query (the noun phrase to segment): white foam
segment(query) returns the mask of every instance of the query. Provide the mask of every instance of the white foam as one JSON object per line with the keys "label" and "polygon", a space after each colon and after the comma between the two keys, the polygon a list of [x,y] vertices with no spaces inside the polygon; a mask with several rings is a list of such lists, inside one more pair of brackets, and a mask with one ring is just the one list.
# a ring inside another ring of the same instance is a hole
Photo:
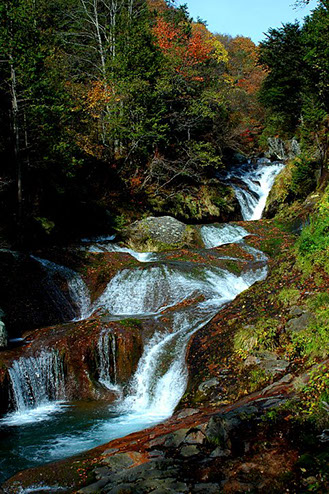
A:
{"label": "white foam", "polygon": [[217,247],[221,245],[237,242],[250,234],[242,227],[237,225],[231,224],[224,224],[222,225],[205,225],[201,227],[201,233],[202,239],[207,249]]}
{"label": "white foam", "polygon": [[67,406],[63,402],[57,401],[52,402],[47,402],[38,406],[34,408],[19,410],[6,414],[0,421],[0,425],[13,426],[20,426],[30,424],[47,420],[50,420],[54,414],[64,412]]}
{"label": "white foam", "polygon": [[97,243],[89,246],[88,251],[93,253],[110,252],[119,252],[126,253],[130,255],[140,262],[146,263],[149,262],[153,262],[157,260],[157,255],[153,252],[137,252],[127,247],[120,246],[119,244],[109,243]]}
{"label": "white foam", "polygon": [[[253,166],[249,165],[243,165],[242,167],[231,170],[227,174],[225,179],[232,183],[237,198],[240,203],[243,219],[248,221],[257,220],[261,218],[265,207],[267,198],[274,183],[276,177],[285,166],[283,163],[278,162],[271,164],[259,160],[257,164]],[[237,179],[243,182],[244,186],[238,185],[234,179]]]}

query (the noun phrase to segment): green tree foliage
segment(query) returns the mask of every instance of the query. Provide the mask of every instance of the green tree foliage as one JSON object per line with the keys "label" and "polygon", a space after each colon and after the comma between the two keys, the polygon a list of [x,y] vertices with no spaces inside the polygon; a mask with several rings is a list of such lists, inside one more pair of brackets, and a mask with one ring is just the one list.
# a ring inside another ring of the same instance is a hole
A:
{"label": "green tree foliage", "polygon": [[269,72],[264,81],[260,96],[261,101],[268,110],[271,118],[275,123],[278,130],[288,135],[293,133],[301,118],[302,100],[302,92],[304,85],[305,75],[304,47],[301,33],[301,29],[298,23],[288,24],[278,29],[270,29],[266,39],[260,46],[260,54],[259,61]]}
{"label": "green tree foliage", "polygon": [[298,23],[285,25],[281,28],[270,30],[265,41],[260,46],[260,55],[259,60],[268,72],[261,89],[260,98],[267,110],[265,136],[274,135],[284,138],[291,138],[296,135],[301,142],[304,155],[297,167],[294,185],[294,194],[298,196],[298,183],[303,191],[299,197],[305,197],[304,192],[310,189],[310,184],[314,179],[315,168],[314,163],[318,163],[320,182],[326,179],[328,165],[329,129],[329,16],[329,4],[328,0],[319,1],[317,7],[306,19],[304,24],[301,28]]}

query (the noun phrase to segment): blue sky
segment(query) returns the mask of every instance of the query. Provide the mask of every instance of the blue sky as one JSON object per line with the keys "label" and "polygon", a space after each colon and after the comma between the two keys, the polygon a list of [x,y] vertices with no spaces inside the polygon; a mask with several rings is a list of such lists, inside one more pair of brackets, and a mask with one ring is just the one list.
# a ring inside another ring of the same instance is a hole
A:
{"label": "blue sky", "polygon": [[317,4],[316,0],[312,0],[309,6],[298,9],[294,8],[294,0],[187,0],[177,0],[178,5],[187,4],[191,16],[195,19],[199,17],[206,21],[210,31],[225,34],[249,36],[256,44],[264,38],[264,32],[267,32],[270,27],[280,27],[282,23],[293,22],[295,19],[302,20]]}

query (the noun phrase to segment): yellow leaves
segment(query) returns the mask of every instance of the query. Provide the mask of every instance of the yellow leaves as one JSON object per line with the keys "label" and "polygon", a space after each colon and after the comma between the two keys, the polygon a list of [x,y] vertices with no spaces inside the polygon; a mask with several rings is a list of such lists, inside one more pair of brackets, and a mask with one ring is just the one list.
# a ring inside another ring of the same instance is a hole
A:
{"label": "yellow leaves", "polygon": [[218,63],[227,63],[229,59],[228,53],[223,44],[213,36],[212,35],[212,39],[210,41],[213,47],[214,51],[212,55],[212,56],[216,61]]}
{"label": "yellow leaves", "polygon": [[87,154],[91,156],[98,158],[96,159],[101,159],[103,152],[103,146],[100,145],[95,143],[90,136],[80,134],[76,134],[76,142],[79,147]]}
{"label": "yellow leaves", "polygon": [[99,118],[104,111],[106,107],[111,101],[113,97],[113,90],[107,86],[107,84],[102,81],[95,81],[91,84],[91,88],[89,89],[85,98],[86,108],[91,114],[94,118]]}

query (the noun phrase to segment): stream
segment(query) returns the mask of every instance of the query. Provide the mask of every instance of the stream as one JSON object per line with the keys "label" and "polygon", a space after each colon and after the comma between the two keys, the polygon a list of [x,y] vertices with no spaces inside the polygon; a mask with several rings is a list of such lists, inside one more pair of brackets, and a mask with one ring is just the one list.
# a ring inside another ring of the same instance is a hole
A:
{"label": "stream", "polygon": [[[64,458],[162,422],[172,415],[186,388],[188,376],[185,361],[187,346],[191,336],[211,320],[221,308],[257,281],[265,279],[267,273],[266,256],[261,252],[245,244],[243,238],[249,234],[243,227],[232,224],[202,226],[200,231],[207,250],[227,243],[237,243],[254,258],[239,275],[205,263],[193,263],[186,261],[169,261],[156,253],[138,253],[113,243],[114,237],[104,237],[82,241],[82,247],[92,252],[126,252],[141,262],[140,267],[120,270],[110,281],[101,295],[91,304],[88,290],[81,277],[70,269],[40,258],[35,258],[51,276],[59,273],[67,282],[70,302],[75,309],[74,321],[84,320],[98,310],[107,310],[115,321],[121,318],[149,318],[159,323],[163,311],[170,309],[146,342],[135,373],[128,384],[121,388],[116,381],[115,339],[110,331],[102,330],[98,338],[99,384],[116,393],[117,399],[113,404],[93,402],[70,402],[66,399],[64,367],[56,351],[46,348],[36,357],[21,357],[15,361],[9,371],[14,409],[0,420],[0,480],[3,481],[20,470]],[[253,220],[260,217],[275,177],[283,167],[282,163],[268,165],[263,163],[248,171],[241,169],[232,172],[226,181],[237,175],[247,186],[234,185],[244,219]],[[176,307],[181,303],[191,300],[189,304]]]}

